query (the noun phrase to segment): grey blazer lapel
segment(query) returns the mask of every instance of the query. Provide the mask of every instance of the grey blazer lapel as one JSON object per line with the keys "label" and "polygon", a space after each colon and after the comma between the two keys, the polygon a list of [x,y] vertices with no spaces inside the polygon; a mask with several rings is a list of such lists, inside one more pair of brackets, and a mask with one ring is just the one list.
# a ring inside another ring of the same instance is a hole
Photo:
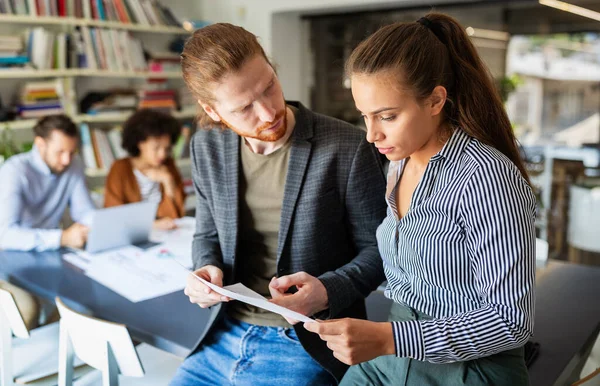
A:
{"label": "grey blazer lapel", "polygon": [[294,213],[299,194],[303,183],[312,148],[312,144],[309,140],[313,135],[313,125],[311,112],[299,103],[296,106],[299,110],[296,116],[296,121],[293,134],[291,138],[292,142],[289,161],[281,213],[278,241],[277,260],[279,263]]}
{"label": "grey blazer lapel", "polygon": [[231,259],[232,264],[237,248],[238,233],[239,215],[238,211],[239,189],[239,145],[240,137],[231,130],[226,131],[225,136],[223,160],[222,165],[225,165],[225,180],[223,182],[227,188],[226,207],[225,213],[220,214],[225,217],[226,224],[224,241],[223,245],[227,246],[228,251],[224,251],[223,258],[227,260]]}

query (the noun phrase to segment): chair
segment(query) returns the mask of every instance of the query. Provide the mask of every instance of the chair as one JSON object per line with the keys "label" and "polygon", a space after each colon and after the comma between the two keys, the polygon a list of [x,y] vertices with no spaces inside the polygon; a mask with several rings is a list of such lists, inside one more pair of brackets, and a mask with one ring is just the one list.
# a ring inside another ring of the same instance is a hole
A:
{"label": "chair", "polygon": [[[141,344],[135,347],[125,325],[102,320],[76,312],[68,307],[57,296],[56,301],[60,316],[59,371],[59,386],[73,385],[73,361],[75,356],[92,367],[101,371],[102,385],[108,386],[119,385],[166,385],[174,375],[183,360],[173,355],[162,351],[145,344]],[[76,385],[85,384],[83,377]],[[143,363],[148,366],[145,372]],[[127,377],[144,377],[139,379]]]}
{"label": "chair", "polygon": [[[58,369],[58,349],[59,327],[58,322],[31,330],[28,330],[12,294],[8,290],[0,289],[0,386],[6,386],[24,383],[36,385],[55,385],[57,381],[56,377]],[[89,371],[89,367],[85,366],[78,360],[76,372],[77,376]]]}
{"label": "chair", "polygon": [[548,257],[548,251],[549,247],[548,242],[542,239],[538,238],[536,238],[536,261],[543,262],[547,261]]}
{"label": "chair", "polygon": [[600,188],[590,188],[575,185],[570,187],[569,221],[568,228],[569,260],[581,264],[600,265],[600,239],[598,236],[598,229],[600,229]]}
{"label": "chair", "polygon": [[586,385],[592,386],[597,385],[600,381],[600,368],[597,368],[597,369],[585,377],[577,381],[570,386],[588,386]]}

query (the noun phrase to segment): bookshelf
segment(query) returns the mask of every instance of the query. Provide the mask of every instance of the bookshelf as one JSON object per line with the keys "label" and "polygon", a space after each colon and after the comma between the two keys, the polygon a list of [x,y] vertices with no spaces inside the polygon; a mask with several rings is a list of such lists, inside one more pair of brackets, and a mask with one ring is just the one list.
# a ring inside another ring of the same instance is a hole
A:
{"label": "bookshelf", "polygon": [[[99,92],[117,89],[130,89],[136,92],[158,84],[177,93],[183,84],[181,71],[168,59],[157,57],[154,53],[167,53],[171,39],[190,33],[166,6],[172,7],[176,3],[169,0],[0,0],[0,29],[0,36],[20,36],[24,44],[16,55],[27,56],[30,63],[12,68],[0,68],[0,95],[4,104],[9,104],[19,92],[23,84],[53,80],[60,84],[61,92],[60,105],[76,124],[83,124],[104,131],[122,123],[129,117],[131,111],[88,114],[80,110],[80,103],[87,92]],[[0,133],[9,127],[17,144],[28,144],[33,138],[32,129],[38,118],[26,118],[19,106],[20,119],[0,123]],[[102,190],[108,170],[87,168],[86,175],[90,189],[95,191]],[[191,123],[196,115],[196,107],[188,102],[179,111],[172,111],[172,115],[184,123]],[[191,166],[189,159],[178,159],[176,162],[184,178],[189,177]],[[191,4],[179,1],[180,15],[194,15]],[[46,65],[37,65],[36,52]],[[34,51],[40,47],[44,48],[42,53]],[[13,7],[7,13],[6,6]],[[42,30],[42,34],[34,35]]]}
{"label": "bookshelf", "polygon": [[128,23],[71,17],[38,16],[22,15],[14,15],[0,14],[0,23],[5,23],[31,25],[39,25],[37,26],[48,25],[75,26],[87,26],[145,32],[160,34],[187,34],[190,32],[181,27],[157,25],[144,25],[133,23]]}
{"label": "bookshelf", "polygon": [[[84,122],[89,123],[122,123],[128,118],[131,113],[112,113],[110,114],[102,114],[98,115],[80,114],[71,117],[75,123],[80,123]],[[16,131],[27,130],[31,130],[37,121],[37,119],[25,119],[21,120],[18,120],[6,122],[0,122],[0,130],[10,127],[10,129]],[[187,108],[180,111],[177,111],[172,114],[175,118],[185,120],[192,120],[196,115],[196,108]]]}

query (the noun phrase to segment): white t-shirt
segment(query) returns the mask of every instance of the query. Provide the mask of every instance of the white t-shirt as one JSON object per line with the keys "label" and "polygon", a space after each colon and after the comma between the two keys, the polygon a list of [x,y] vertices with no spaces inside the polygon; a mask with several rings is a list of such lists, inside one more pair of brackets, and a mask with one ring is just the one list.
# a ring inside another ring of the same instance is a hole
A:
{"label": "white t-shirt", "polygon": [[155,202],[160,203],[162,199],[162,195],[160,187],[160,183],[152,180],[145,175],[137,169],[134,169],[134,174],[136,178],[138,184],[140,188],[141,197],[143,201]]}

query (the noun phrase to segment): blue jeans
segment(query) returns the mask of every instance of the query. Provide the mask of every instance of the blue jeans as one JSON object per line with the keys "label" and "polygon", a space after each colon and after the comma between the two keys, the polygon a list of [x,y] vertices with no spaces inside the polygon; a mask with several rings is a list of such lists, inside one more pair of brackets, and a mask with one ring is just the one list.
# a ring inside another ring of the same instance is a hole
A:
{"label": "blue jeans", "polygon": [[300,343],[293,328],[258,326],[235,320],[226,316],[214,330],[208,335],[199,349],[184,361],[171,382],[170,386],[213,385],[257,386],[264,385],[289,386],[312,385],[335,385],[336,383],[332,375],[309,356]]}

